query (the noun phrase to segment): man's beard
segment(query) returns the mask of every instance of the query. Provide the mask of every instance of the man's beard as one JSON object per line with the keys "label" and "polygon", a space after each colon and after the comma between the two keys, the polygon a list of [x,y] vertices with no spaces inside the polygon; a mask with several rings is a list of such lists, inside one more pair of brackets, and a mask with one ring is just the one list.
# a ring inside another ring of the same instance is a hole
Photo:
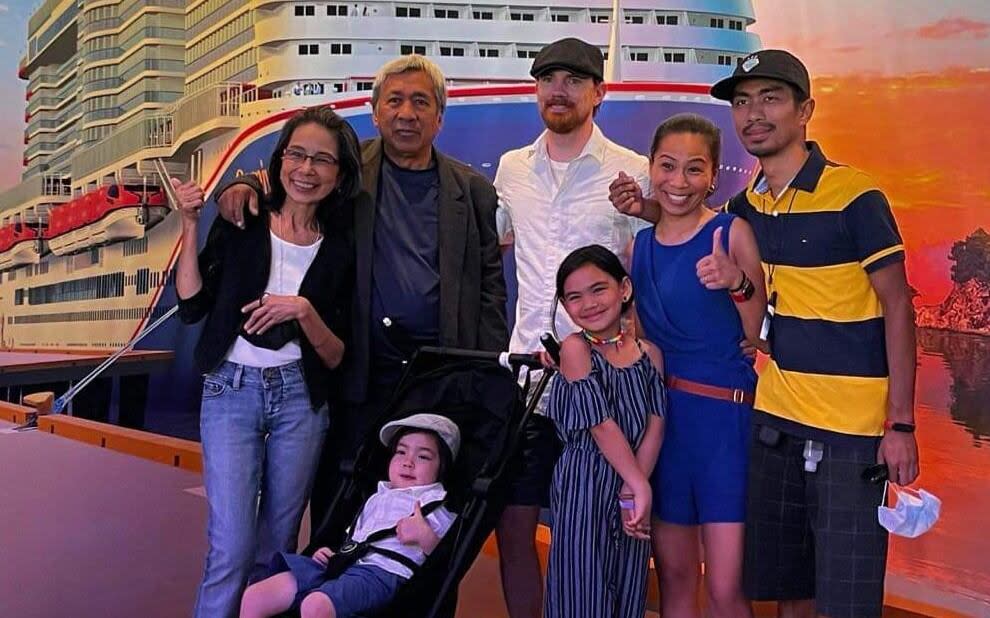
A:
{"label": "man's beard", "polygon": [[569,107],[567,112],[563,113],[556,113],[548,111],[549,105],[541,108],[541,116],[547,128],[552,132],[559,134],[567,134],[582,126],[587,119],[588,115],[581,117],[573,105]]}

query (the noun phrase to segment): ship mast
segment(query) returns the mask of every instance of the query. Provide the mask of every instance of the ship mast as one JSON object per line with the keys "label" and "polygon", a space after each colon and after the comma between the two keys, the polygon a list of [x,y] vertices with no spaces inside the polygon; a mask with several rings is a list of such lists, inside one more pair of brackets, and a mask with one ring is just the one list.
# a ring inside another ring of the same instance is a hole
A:
{"label": "ship mast", "polygon": [[612,19],[610,31],[608,50],[608,60],[605,67],[605,81],[613,83],[622,81],[621,66],[622,62],[619,31],[620,25],[622,18],[620,7],[620,0],[612,0]]}

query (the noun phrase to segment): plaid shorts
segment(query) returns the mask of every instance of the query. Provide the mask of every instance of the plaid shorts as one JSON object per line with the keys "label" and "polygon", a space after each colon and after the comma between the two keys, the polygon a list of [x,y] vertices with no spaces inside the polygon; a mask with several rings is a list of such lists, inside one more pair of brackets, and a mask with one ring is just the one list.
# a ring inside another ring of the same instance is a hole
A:
{"label": "plaid shorts", "polygon": [[870,484],[862,479],[864,469],[875,463],[879,439],[850,443],[825,444],[823,456],[815,472],[804,472],[805,439],[782,433],[776,446],[768,446],[759,439],[761,425],[753,423],[750,453],[745,549],[744,586],[749,598],[756,601],[816,599],[817,613],[834,618],[880,618],[882,610],[887,549],[887,532],[878,524],[876,508],[884,502],[884,484]]}

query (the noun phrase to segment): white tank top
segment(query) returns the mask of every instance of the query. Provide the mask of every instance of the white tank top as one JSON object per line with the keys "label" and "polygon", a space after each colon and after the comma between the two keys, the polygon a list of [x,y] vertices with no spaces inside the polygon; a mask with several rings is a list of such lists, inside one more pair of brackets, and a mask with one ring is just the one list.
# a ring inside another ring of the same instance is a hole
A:
{"label": "white tank top", "polygon": [[[286,242],[270,231],[271,243],[271,257],[270,272],[265,292],[274,295],[297,295],[304,277],[316,255],[323,240],[322,236],[311,245],[301,246]],[[301,359],[301,348],[297,340],[293,340],[276,351],[255,346],[239,335],[225,358],[229,361],[252,367],[272,367],[287,364]]]}

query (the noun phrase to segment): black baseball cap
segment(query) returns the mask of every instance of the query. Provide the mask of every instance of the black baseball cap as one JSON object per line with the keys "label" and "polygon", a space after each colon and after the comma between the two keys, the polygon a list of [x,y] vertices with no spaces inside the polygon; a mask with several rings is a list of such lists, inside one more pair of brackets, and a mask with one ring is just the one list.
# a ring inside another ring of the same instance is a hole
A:
{"label": "black baseball cap", "polygon": [[758,78],[773,79],[783,81],[795,87],[807,97],[811,95],[810,79],[807,69],[799,59],[787,51],[774,49],[758,51],[743,58],[737,65],[732,75],[714,84],[709,92],[714,98],[728,101],[732,99],[735,87],[739,83],[747,79]]}
{"label": "black baseball cap", "polygon": [[530,72],[531,77],[538,78],[547,71],[559,69],[568,70],[574,73],[589,76],[599,81],[603,80],[604,60],[602,52],[598,47],[576,38],[565,38],[546,45],[540,50],[533,62]]}

